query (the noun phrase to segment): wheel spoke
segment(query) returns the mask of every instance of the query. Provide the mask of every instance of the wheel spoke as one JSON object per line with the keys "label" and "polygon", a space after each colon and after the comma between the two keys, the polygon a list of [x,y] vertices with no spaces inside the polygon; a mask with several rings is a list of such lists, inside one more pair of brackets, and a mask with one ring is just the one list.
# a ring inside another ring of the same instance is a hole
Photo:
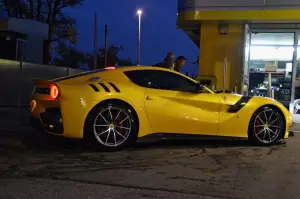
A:
{"label": "wheel spoke", "polygon": [[130,128],[120,126],[116,126],[117,128],[129,130],[132,128]]}
{"label": "wheel spoke", "polygon": [[275,123],[278,119],[278,117],[275,118],[277,119],[275,119],[268,124],[271,125]]}
{"label": "wheel spoke", "polygon": [[264,129],[263,129],[261,130],[260,131],[260,132],[255,135],[261,135],[259,134],[263,133]]}
{"label": "wheel spoke", "polygon": [[265,122],[263,122],[261,118],[259,117],[261,116],[257,116],[257,118],[262,122],[260,123],[265,124]]}
{"label": "wheel spoke", "polygon": [[102,131],[102,132],[97,135],[100,136],[108,132],[110,129],[106,129],[108,130]]}
{"label": "wheel spoke", "polygon": [[276,135],[278,134],[269,128],[266,129],[271,132],[275,135]]}
{"label": "wheel spoke", "polygon": [[114,123],[116,121],[122,111],[121,109],[120,109],[117,115],[114,120]]}
{"label": "wheel spoke", "polygon": [[111,107],[108,107],[108,109],[111,119],[111,121],[114,121],[113,118],[111,111]]}
{"label": "wheel spoke", "polygon": [[121,124],[129,118],[129,116],[128,116],[119,123],[118,124],[117,126]]}
{"label": "wheel spoke", "polygon": [[269,122],[270,121],[273,115],[273,111],[271,111],[271,114],[268,120],[266,121]]}
{"label": "wheel spoke", "polygon": [[266,120],[266,124],[268,121],[268,117],[267,119],[266,111],[264,111],[264,115]]}
{"label": "wheel spoke", "polygon": [[114,141],[116,147],[117,145],[116,134],[114,130],[113,129]]}
{"label": "wheel spoke", "polygon": [[265,125],[256,125],[253,127],[263,127]]}
{"label": "wheel spoke", "polygon": [[107,135],[105,143],[107,143],[110,135],[111,129],[108,129],[108,135]]}
{"label": "wheel spoke", "polygon": [[270,125],[269,126],[269,127],[276,128],[280,128],[280,126]]}
{"label": "wheel spoke", "polygon": [[105,119],[101,113],[100,114],[100,115],[104,121],[108,124],[109,124],[106,119]]}
{"label": "wheel spoke", "polygon": [[107,124],[103,125],[93,125],[96,127],[109,127],[109,125]]}
{"label": "wheel spoke", "polygon": [[124,136],[116,130],[112,130],[114,131],[120,136],[124,139],[127,137]]}
{"label": "wheel spoke", "polygon": [[265,141],[266,131],[267,130],[263,129],[264,134],[263,137],[263,141]]}

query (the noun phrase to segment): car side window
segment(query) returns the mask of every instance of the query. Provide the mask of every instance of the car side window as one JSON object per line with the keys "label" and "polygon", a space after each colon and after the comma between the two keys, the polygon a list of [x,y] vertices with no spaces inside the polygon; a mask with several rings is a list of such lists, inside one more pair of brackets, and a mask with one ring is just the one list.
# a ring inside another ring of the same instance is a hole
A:
{"label": "car side window", "polygon": [[135,70],[133,71],[128,71],[124,72],[125,74],[133,83],[142,87],[149,87],[147,88],[166,90],[181,91],[185,92],[194,91],[196,88],[196,83],[180,75],[171,72],[158,70]]}
{"label": "car side window", "polygon": [[150,79],[150,74],[148,74],[152,71],[146,70],[136,70],[132,71],[125,71],[124,74],[135,84],[142,87],[148,87],[149,77]]}
{"label": "car side window", "polygon": [[154,71],[152,75],[148,84],[148,86],[149,88],[166,90],[179,91],[187,92],[194,91],[195,91],[196,87],[196,83],[182,76],[171,72],[163,71]]}

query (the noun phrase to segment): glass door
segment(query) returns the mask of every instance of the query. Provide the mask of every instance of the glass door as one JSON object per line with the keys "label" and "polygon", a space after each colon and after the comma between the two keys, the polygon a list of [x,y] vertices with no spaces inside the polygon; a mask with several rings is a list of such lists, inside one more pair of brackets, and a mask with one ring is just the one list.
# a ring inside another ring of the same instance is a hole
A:
{"label": "glass door", "polygon": [[293,71],[292,80],[292,88],[290,108],[290,112],[294,114],[293,118],[295,121],[296,122],[300,122],[300,33],[298,30],[295,35],[295,41],[294,48],[297,49],[294,53]]}
{"label": "glass door", "polygon": [[249,74],[249,95],[256,96],[266,96],[270,97],[271,92],[273,98],[281,103],[288,108],[290,105],[291,100],[292,84],[292,77],[294,54],[294,48],[295,32],[277,32],[257,32],[252,34],[251,39],[250,49]]}

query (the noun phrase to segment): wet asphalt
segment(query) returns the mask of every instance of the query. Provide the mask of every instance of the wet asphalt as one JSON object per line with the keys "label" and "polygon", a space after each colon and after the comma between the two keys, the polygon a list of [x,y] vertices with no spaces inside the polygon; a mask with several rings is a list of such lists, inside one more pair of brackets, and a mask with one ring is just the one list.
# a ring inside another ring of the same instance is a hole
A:
{"label": "wet asphalt", "polygon": [[269,147],[252,146],[246,141],[232,141],[220,140],[216,141],[198,140],[181,140],[139,144],[133,148],[115,152],[102,152],[96,147],[78,140],[71,140],[45,135],[35,131],[30,128],[26,119],[27,111],[0,109],[0,198],[9,199],[52,199],[56,198],[71,199],[99,199],[125,199],[129,198],[144,199],[156,198],[163,199],[189,198],[194,199],[242,199],[246,198],[279,199],[298,199],[300,194],[300,140],[298,134],[282,143]]}

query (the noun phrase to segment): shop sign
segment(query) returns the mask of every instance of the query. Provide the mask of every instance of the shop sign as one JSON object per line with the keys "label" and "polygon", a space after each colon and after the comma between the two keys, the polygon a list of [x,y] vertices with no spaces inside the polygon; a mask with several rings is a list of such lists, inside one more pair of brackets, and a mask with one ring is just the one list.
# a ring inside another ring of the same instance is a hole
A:
{"label": "shop sign", "polygon": [[276,72],[277,70],[277,66],[275,65],[266,65],[265,68],[265,72]]}

